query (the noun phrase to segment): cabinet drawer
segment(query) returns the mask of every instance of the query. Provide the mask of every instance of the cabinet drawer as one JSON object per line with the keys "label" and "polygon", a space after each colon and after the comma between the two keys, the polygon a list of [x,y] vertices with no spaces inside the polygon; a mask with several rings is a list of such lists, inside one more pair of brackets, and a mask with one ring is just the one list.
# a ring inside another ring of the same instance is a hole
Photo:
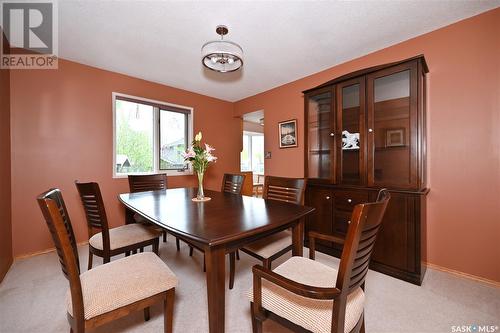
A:
{"label": "cabinet drawer", "polygon": [[347,212],[352,212],[355,205],[368,202],[368,193],[363,191],[351,191],[337,190],[334,192],[335,204],[335,210]]}

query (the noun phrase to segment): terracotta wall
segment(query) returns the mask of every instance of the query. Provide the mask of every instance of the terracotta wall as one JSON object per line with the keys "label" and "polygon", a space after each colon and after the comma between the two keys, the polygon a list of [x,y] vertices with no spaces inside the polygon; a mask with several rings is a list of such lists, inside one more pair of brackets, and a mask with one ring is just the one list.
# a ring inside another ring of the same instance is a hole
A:
{"label": "terracotta wall", "polygon": [[[428,261],[434,264],[500,282],[500,265],[496,264],[500,255],[500,145],[500,16],[500,9],[496,9],[339,65],[315,74],[240,101],[235,104],[235,112],[237,116],[257,110],[265,109],[265,151],[272,151],[272,159],[266,159],[266,174],[299,177],[303,176],[303,162],[303,98],[302,91],[344,74],[360,69],[424,54],[430,69],[428,77],[428,164],[430,193],[428,197]],[[292,149],[278,149],[277,122],[297,117],[299,128],[299,147]]]}
{"label": "terracotta wall", "polygon": [[[11,177],[10,173],[11,167],[10,138],[10,86],[9,82],[11,73],[7,70],[0,70],[0,280],[1,282],[12,262],[12,243],[11,220]],[[0,39],[3,38],[3,33],[0,29]]]}
{"label": "terracotta wall", "polygon": [[[35,200],[38,194],[51,187],[57,187],[61,189],[65,198],[78,241],[86,241],[87,234],[84,216],[73,180],[99,182],[105,201],[108,217],[113,227],[124,223],[122,208],[117,199],[117,194],[129,191],[127,179],[112,179],[112,91],[146,98],[194,107],[194,131],[203,131],[204,139],[215,147],[219,161],[207,171],[206,188],[219,190],[223,172],[239,171],[240,123],[233,115],[233,104],[228,102],[114,73],[67,61],[60,60],[58,70],[23,70],[11,71],[12,199],[13,253],[18,256],[53,247],[48,231]],[[194,176],[173,176],[169,178],[169,187],[191,186],[196,184]]]}

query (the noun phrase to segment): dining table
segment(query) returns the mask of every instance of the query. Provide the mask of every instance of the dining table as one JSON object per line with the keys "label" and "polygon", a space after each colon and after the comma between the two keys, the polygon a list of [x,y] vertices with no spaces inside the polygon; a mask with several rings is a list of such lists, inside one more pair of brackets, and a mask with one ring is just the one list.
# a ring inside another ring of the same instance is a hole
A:
{"label": "dining table", "polygon": [[275,233],[288,229],[292,229],[292,240],[293,244],[292,255],[301,257],[303,253],[304,225],[305,217],[314,211],[314,208],[290,203],[228,193],[206,190],[204,195],[212,199],[204,202],[196,202],[192,200],[197,194],[197,188],[176,188],[164,190],[120,194],[119,199],[127,209],[140,215],[152,223],[165,229],[170,233],[201,250],[205,252],[209,330],[210,333],[224,332],[225,320],[225,255],[234,251],[252,242]]}

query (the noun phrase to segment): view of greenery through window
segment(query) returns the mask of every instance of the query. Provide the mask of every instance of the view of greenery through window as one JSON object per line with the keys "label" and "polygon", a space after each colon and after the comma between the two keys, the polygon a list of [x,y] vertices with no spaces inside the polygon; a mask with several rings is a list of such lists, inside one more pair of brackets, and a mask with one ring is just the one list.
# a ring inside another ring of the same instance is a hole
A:
{"label": "view of greenery through window", "polygon": [[185,136],[187,124],[187,116],[186,114],[164,110],[160,110],[160,170],[184,169],[186,165],[182,156],[182,152],[186,151],[187,147],[186,148],[187,141]]}
{"label": "view of greenery through window", "polygon": [[[160,109],[159,107],[126,100],[116,99],[115,104],[115,127],[116,131],[115,146],[116,174],[139,173],[155,172],[159,170],[177,170],[187,168],[181,154],[186,150],[187,140],[188,114]],[[154,152],[155,140],[159,143],[158,151]],[[155,167],[155,153],[158,158],[160,164]],[[159,119],[159,125],[154,123],[154,119]],[[154,137],[156,130],[159,137]],[[158,126],[155,131],[155,124]],[[159,116],[154,115],[159,112]]]}
{"label": "view of greenery through window", "polygon": [[116,170],[117,174],[121,173],[138,172],[152,172],[154,168],[153,153],[153,106],[136,103],[120,100],[116,100]]}
{"label": "view of greenery through window", "polygon": [[243,149],[241,153],[241,171],[253,171],[254,173],[263,174],[264,172],[264,136],[260,133],[244,132],[243,137]]}

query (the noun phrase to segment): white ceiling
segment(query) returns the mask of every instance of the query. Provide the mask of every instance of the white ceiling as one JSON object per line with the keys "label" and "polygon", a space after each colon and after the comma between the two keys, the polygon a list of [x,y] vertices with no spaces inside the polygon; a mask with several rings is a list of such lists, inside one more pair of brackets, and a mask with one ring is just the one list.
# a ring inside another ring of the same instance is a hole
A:
{"label": "white ceiling", "polygon": [[[499,6],[500,0],[478,1],[447,0],[393,1],[332,1],[216,2],[118,1],[67,1],[59,0],[59,54],[62,58],[230,101],[236,101],[377,50]],[[244,48],[245,62],[242,71],[222,74],[206,70],[201,63],[200,48],[206,41],[217,39],[214,27],[219,24],[226,24],[230,30],[227,39],[238,43]]]}

